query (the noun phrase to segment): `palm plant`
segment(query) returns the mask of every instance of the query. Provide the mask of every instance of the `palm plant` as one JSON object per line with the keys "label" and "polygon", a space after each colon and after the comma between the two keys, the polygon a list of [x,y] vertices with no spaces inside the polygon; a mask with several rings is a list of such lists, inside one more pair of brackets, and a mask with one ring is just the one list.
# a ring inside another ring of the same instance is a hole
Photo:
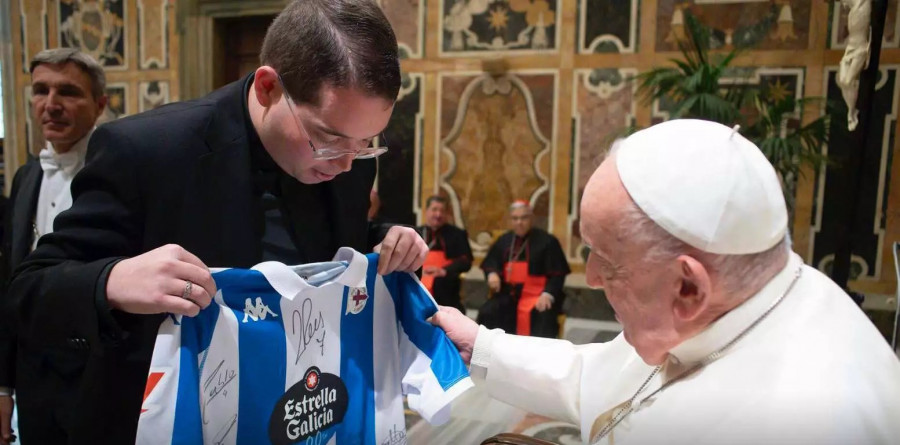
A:
{"label": "palm plant", "polygon": [[647,105],[652,105],[655,101],[671,103],[670,118],[695,118],[715,121],[730,126],[740,124],[740,133],[758,145],[783,179],[789,204],[793,201],[792,193],[794,182],[802,170],[803,164],[818,168],[826,159],[821,150],[828,140],[830,108],[818,118],[804,125],[800,124],[803,111],[813,111],[813,105],[824,103],[822,98],[795,99],[788,94],[777,99],[764,99],[759,87],[728,75],[735,71],[730,65],[742,51],[738,48],[724,54],[710,53],[711,32],[692,15],[685,13],[686,38],[677,41],[682,59],[672,59],[673,66],[655,68],[636,75],[638,97]]}
{"label": "palm plant", "polygon": [[827,156],[822,154],[821,147],[828,142],[829,114],[827,111],[823,116],[805,125],[800,124],[799,120],[795,120],[798,109],[816,108],[824,102],[822,98],[804,98],[799,100],[789,96],[773,103],[763,101],[758,95],[754,100],[756,118],[740,132],[747,138],[754,141],[774,167],[784,178],[796,178],[801,172],[800,160],[816,165],[820,165],[828,161]]}
{"label": "palm plant", "polygon": [[637,75],[639,98],[648,104],[658,101],[671,101],[675,106],[670,112],[671,118],[695,118],[715,121],[731,126],[739,122],[743,105],[747,98],[749,89],[746,84],[739,84],[723,87],[723,80],[732,61],[741,53],[737,48],[723,55],[710,54],[710,30],[698,22],[693,15],[685,14],[686,39],[678,39],[677,44],[684,60],[669,59],[675,66],[655,68]]}

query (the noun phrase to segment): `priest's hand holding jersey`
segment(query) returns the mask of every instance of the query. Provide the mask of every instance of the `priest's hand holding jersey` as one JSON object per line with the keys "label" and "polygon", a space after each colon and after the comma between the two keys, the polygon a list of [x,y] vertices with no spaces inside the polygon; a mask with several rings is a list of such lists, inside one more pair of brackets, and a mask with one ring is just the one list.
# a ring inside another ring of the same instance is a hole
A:
{"label": "priest's hand holding jersey", "polygon": [[[111,269],[106,288],[106,294],[111,308],[134,314],[172,313],[181,315],[194,316],[203,308],[209,305],[212,298],[216,293],[216,287],[208,267],[197,257],[180,246],[171,244],[122,261]],[[375,251],[380,253],[378,272],[383,275],[396,271],[412,272],[422,266],[428,248],[416,231],[408,227],[394,226],[389,229],[382,243],[375,247]],[[186,281],[192,284],[186,287]]]}
{"label": "priest's hand holding jersey", "polygon": [[473,379],[493,397],[525,410],[580,425],[583,443],[626,444],[751,444],[774,443],[809,444],[894,444],[900,435],[900,362],[876,328],[843,290],[791,251],[786,208],[779,179],[760,149],[733,129],[716,123],[696,120],[673,120],[645,129],[617,143],[587,183],[581,204],[581,236],[590,249],[584,276],[590,287],[602,288],[624,331],[610,342],[578,345],[562,340],[517,336],[479,326],[455,309],[441,308],[431,321],[445,330],[469,364]]}

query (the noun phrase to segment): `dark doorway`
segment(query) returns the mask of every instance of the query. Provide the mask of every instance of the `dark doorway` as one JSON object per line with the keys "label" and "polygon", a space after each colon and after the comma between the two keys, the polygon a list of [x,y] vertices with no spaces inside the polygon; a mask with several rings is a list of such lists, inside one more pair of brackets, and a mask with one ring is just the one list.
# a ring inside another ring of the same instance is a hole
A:
{"label": "dark doorway", "polygon": [[215,89],[237,80],[255,70],[259,65],[259,53],[268,27],[274,19],[275,15],[261,15],[216,19],[214,23],[213,86]]}

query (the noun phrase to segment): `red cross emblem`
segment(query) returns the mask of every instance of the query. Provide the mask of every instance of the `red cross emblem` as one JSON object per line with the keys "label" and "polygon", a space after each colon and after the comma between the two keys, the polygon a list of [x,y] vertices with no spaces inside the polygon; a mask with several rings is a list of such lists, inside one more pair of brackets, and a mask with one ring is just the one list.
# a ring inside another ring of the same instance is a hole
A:
{"label": "red cross emblem", "polygon": [[364,309],[368,299],[369,298],[364,287],[354,287],[349,289],[348,294],[347,309],[346,313],[359,314]]}

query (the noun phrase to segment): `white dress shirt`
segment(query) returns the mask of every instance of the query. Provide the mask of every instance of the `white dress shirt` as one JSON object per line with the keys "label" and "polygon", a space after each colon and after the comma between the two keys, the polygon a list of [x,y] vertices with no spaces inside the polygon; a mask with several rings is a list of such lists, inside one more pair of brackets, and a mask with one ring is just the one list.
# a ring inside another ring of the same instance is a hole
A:
{"label": "white dress shirt", "polygon": [[[792,254],[787,266],[756,295],[709,326],[706,330],[671,350],[668,363],[636,400],[649,399],[597,443],[612,444],[776,444],[895,444],[900,438],[900,361],[863,312],[833,282]],[[562,340],[515,336],[480,328],[473,353],[472,368],[476,383],[498,399],[524,409],[579,425],[586,444],[604,427],[620,405],[631,399],[653,370],[620,335],[608,343],[577,346]],[[800,267],[803,274],[781,303],[759,324],[718,359],[648,398],[667,380],[721,348],[762,315],[784,293]]]}
{"label": "white dress shirt", "polygon": [[53,223],[57,215],[71,207],[72,199],[70,187],[72,180],[84,165],[88,142],[93,131],[93,129],[65,153],[57,153],[49,142],[40,152],[39,157],[43,173],[34,223],[34,237],[32,249],[36,247],[39,237],[53,231]]}

